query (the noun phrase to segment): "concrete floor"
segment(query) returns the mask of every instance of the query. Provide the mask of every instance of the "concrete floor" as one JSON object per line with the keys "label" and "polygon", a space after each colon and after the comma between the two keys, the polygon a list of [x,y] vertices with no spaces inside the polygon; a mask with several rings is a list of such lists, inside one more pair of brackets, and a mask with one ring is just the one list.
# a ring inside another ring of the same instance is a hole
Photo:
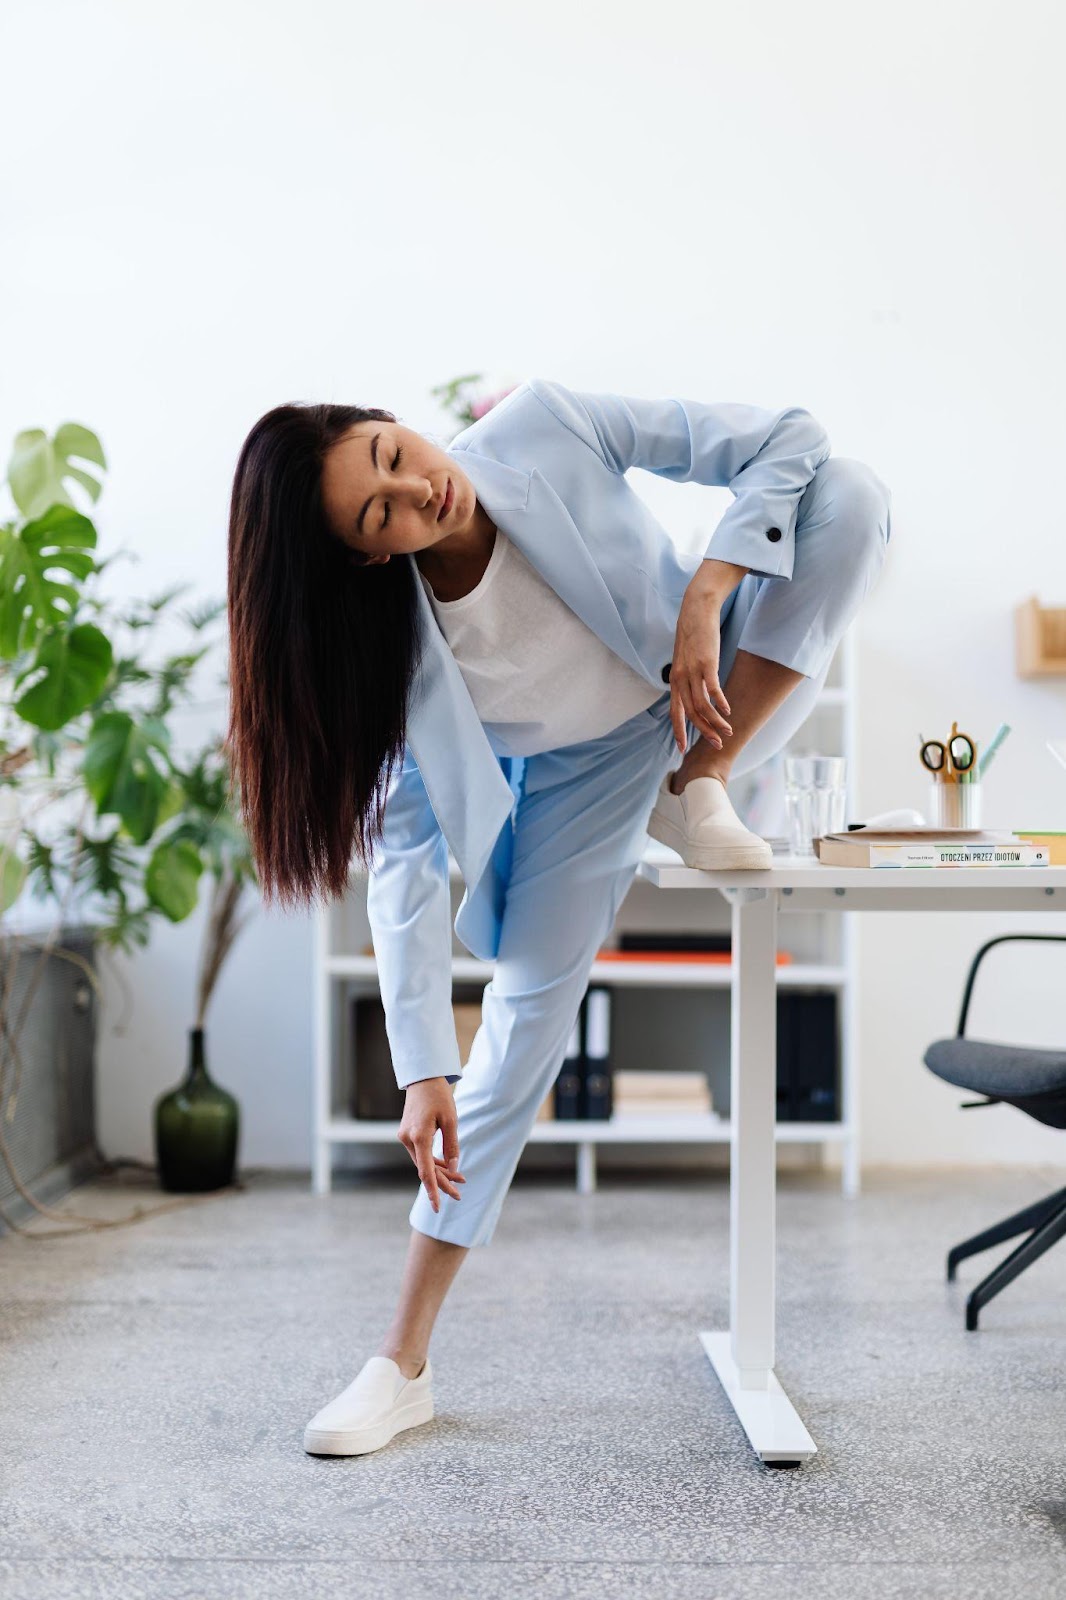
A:
{"label": "concrete floor", "polygon": [[[727,1324],[728,1186],[720,1177],[603,1175],[598,1193],[582,1198],[557,1178],[518,1174],[493,1242],[466,1259],[433,1337],[436,1419],[367,1457],[327,1460],[302,1453],[305,1420],[353,1377],[386,1326],[401,1269],[412,1183],[378,1176],[320,1200],[298,1179],[249,1176],[247,1185],[134,1226],[38,1243],[11,1234],[0,1241],[3,1418],[0,1595],[9,1600],[331,1598],[655,1596],[655,1600],[809,1597],[1038,1600],[1066,1595],[1066,1245],[1060,1245],[984,1310],[980,1332],[963,1329],[964,1296],[1005,1246],[943,1282],[946,1247],[1063,1181],[1051,1171],[866,1173],[863,1196],[846,1202],[828,1174],[780,1176],[778,1375],[812,1432],[820,1454],[798,1470],[769,1470],[755,1459],[700,1347],[696,1330]],[[84,1185],[63,1203],[71,1210],[114,1216],[165,1198],[149,1183]]]}

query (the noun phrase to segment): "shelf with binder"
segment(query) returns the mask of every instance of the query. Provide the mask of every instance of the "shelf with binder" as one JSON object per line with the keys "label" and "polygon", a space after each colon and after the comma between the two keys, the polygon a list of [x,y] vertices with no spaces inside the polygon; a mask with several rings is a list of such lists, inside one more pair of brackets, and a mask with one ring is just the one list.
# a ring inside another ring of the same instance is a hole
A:
{"label": "shelf with binder", "polygon": [[[605,981],[590,979],[554,1089],[554,1117],[559,1120],[641,1115],[653,1100],[652,1114],[710,1112],[728,1121],[730,1088],[728,1069],[730,990],[720,985],[710,988],[614,984],[610,970]],[[815,981],[778,989],[779,1120],[835,1124],[839,1105],[839,986]],[[336,1027],[342,1063],[348,1063],[331,1087],[330,1104],[333,1121],[345,1111],[357,1120],[398,1120],[403,1110],[403,1092],[394,1085],[384,1012],[376,982],[349,980],[332,985],[340,1005]],[[453,984],[452,996],[460,1058],[465,1063],[481,1020],[482,979]]]}
{"label": "shelf with binder", "polygon": [[[590,982],[608,983],[614,986],[669,989],[718,987],[727,989],[731,981],[731,964],[727,961],[710,964],[679,960],[668,964],[595,962],[590,973]],[[847,968],[838,963],[794,962],[777,967],[777,981],[781,987],[840,987],[847,981]],[[327,958],[326,969],[332,978],[365,981],[368,985],[377,986],[377,959],[371,954]],[[492,977],[493,965],[472,957],[452,956],[452,981],[487,983]]]}
{"label": "shelf with binder", "polygon": [[[732,1135],[728,1119],[706,1114],[672,1118],[658,1114],[643,1117],[627,1113],[600,1121],[580,1119],[545,1119],[534,1122],[530,1136],[530,1142],[578,1144],[587,1143],[661,1142],[666,1143],[727,1143]],[[399,1122],[336,1117],[327,1124],[330,1139],[335,1142],[395,1142]],[[847,1136],[848,1129],[841,1123],[783,1123],[777,1123],[776,1136],[779,1142],[802,1143],[841,1140]]]}
{"label": "shelf with binder", "polygon": [[[317,912],[315,933],[314,1076],[312,1180],[315,1193],[331,1187],[334,1149],[345,1145],[395,1143],[399,1119],[371,1120],[348,1114],[353,1105],[353,1041],[349,1007],[352,996],[375,996],[379,985],[365,905],[366,873],[353,872],[348,894]],[[597,960],[590,971],[589,985],[607,985],[630,1010],[620,1030],[631,1056],[651,1066],[671,1065],[675,1038],[679,1049],[698,1050],[703,1032],[713,1030],[720,1075],[723,1036],[727,1039],[732,968],[729,961],[686,960]],[[858,1131],[855,1075],[854,946],[850,915],[827,916],[789,917],[790,959],[777,967],[777,986],[783,996],[819,992],[834,994],[839,1022],[839,1117],[833,1121],[778,1121],[777,1142],[840,1151],[845,1193],[858,1189]],[[538,1118],[529,1142],[576,1146],[578,1188],[586,1193],[595,1187],[595,1152],[597,1145],[638,1144],[667,1146],[691,1143],[728,1144],[731,1134],[728,1114],[693,1113],[642,1115],[623,1108],[607,1120]],[[838,651],[814,709],[788,748],[819,748],[848,757],[849,819],[855,785],[854,650],[847,637]],[[730,908],[716,890],[689,891],[682,897],[656,890],[638,877],[620,907],[608,944],[627,927],[674,932],[682,915],[700,927],[728,928]],[[467,954],[455,939],[451,961],[452,985],[480,990],[491,978],[494,967]],[[454,860],[449,861],[454,916],[464,885]],[[675,861],[674,854],[649,838],[645,859]],[[727,1113],[727,1101],[715,1092],[715,1107]]]}

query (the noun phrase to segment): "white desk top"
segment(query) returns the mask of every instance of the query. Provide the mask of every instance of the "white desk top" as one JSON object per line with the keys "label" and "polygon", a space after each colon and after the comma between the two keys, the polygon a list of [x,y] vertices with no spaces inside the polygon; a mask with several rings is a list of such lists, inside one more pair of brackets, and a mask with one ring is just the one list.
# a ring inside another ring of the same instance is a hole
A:
{"label": "white desk top", "polygon": [[648,851],[638,867],[638,875],[660,888],[762,888],[803,890],[816,889],[871,889],[903,895],[917,891],[979,889],[986,891],[1028,889],[1054,889],[1066,899],[1066,866],[1003,868],[998,867],[864,868],[831,866],[810,858],[776,855],[770,869],[717,871],[686,868],[675,853],[661,846]]}

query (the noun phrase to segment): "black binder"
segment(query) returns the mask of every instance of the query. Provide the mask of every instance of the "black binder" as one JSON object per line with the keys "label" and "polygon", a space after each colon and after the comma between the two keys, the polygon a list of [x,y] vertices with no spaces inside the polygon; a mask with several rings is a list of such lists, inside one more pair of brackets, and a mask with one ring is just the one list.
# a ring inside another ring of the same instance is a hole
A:
{"label": "black binder", "polygon": [[613,1109],[613,1078],[610,1045],[611,1011],[613,995],[609,987],[594,985],[587,990],[584,1002],[585,1012],[584,1095],[582,1115],[587,1119],[606,1120],[611,1117]]}
{"label": "black binder", "polygon": [[648,933],[632,932],[622,933],[619,937],[619,950],[626,951],[667,952],[706,952],[731,953],[731,932],[680,932],[666,933],[657,931]]}
{"label": "black binder", "polygon": [[365,996],[352,997],[350,1010],[354,1081],[351,1097],[352,1114],[359,1120],[399,1122],[403,1114],[406,1092],[397,1086],[386,1028],[384,1008],[379,996]]}
{"label": "black binder", "polygon": [[579,1011],[572,1028],[564,1056],[554,1087],[553,1100],[553,1113],[556,1120],[577,1120],[582,1114],[583,1073],[582,1069],[585,1002],[584,996]]}
{"label": "black binder", "polygon": [[778,991],[777,999],[777,1120],[782,1121],[813,1122],[840,1120],[840,1053],[838,1029],[838,998],[835,992]]}

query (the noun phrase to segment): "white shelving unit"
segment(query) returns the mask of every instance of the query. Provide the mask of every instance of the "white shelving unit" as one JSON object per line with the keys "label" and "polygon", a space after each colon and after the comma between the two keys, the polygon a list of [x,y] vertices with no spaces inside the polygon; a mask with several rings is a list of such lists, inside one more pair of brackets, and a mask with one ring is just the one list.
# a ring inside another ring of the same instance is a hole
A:
{"label": "white shelving unit", "polygon": [[[374,994],[378,982],[375,956],[360,952],[371,941],[365,903],[366,873],[353,873],[347,896],[318,911],[315,930],[314,1067],[312,1183],[316,1194],[331,1188],[334,1151],[340,1146],[396,1142],[398,1123],[357,1119],[349,1114],[355,1070],[345,1003],[352,994]],[[776,1132],[779,1143],[841,1147],[842,1188],[847,1195],[858,1193],[859,1172],[855,1005],[855,944],[851,913],[827,918],[814,913],[799,935],[809,948],[777,968],[777,983],[784,988],[831,990],[839,995],[841,1119],[835,1122],[778,1122]],[[577,1153],[577,1187],[584,1194],[595,1188],[596,1146],[615,1143],[666,1145],[681,1143],[729,1144],[730,1120],[716,1114],[634,1115],[620,1112],[607,1121],[536,1121],[529,1142],[575,1145]],[[843,754],[848,760],[848,814],[853,819],[855,799],[855,662],[851,635],[842,642],[815,708],[788,747]],[[727,991],[731,981],[730,963],[671,962],[668,968],[659,963],[597,961],[588,980],[621,989]],[[452,958],[453,983],[483,985],[492,977],[493,965],[456,952]],[[646,891],[692,915],[693,890],[675,898],[636,879],[614,925],[622,925],[631,897]],[[673,852],[649,839],[645,860],[676,861]],[[728,906],[716,890],[706,891],[721,912],[723,928],[728,926]],[[449,858],[453,891],[463,892],[457,864]]]}

